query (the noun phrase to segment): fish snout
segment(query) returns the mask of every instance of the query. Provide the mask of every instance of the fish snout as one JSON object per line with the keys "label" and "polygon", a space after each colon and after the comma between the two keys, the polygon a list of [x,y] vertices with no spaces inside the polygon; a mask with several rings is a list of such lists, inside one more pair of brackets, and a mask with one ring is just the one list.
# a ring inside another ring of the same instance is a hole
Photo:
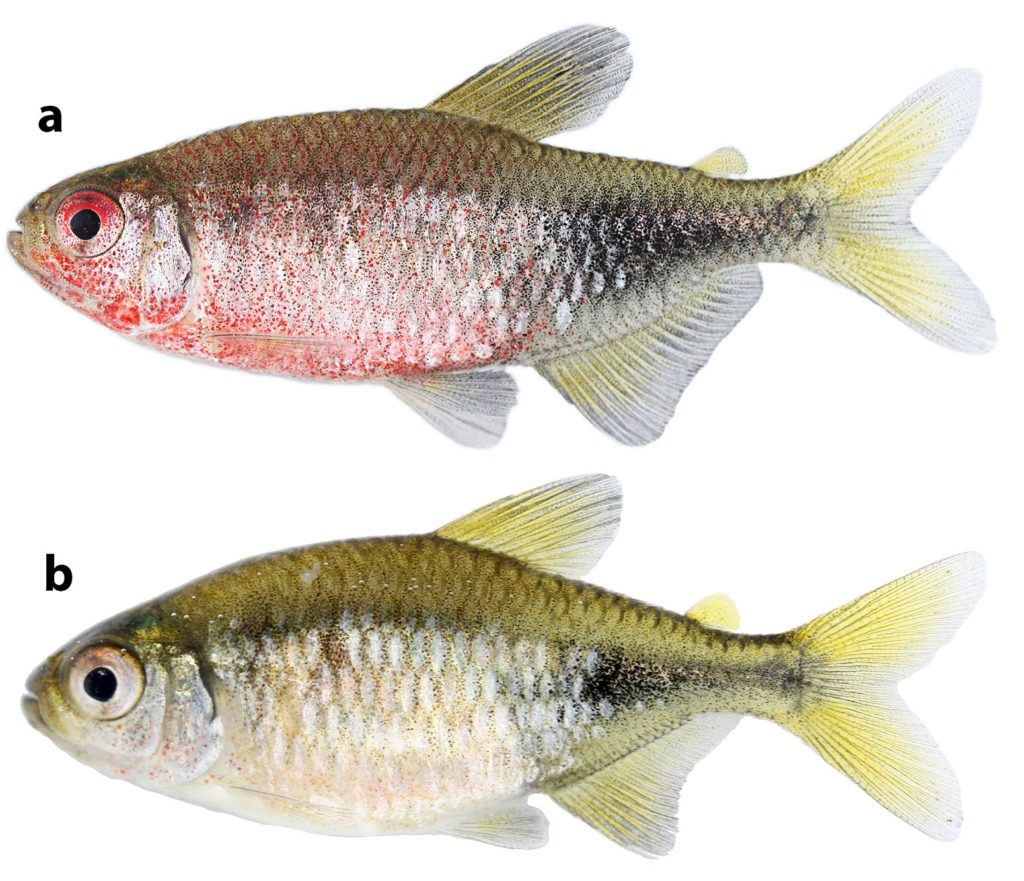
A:
{"label": "fish snout", "polygon": [[24,229],[33,216],[45,211],[49,206],[53,199],[52,193],[48,191],[44,191],[28,202],[16,217],[16,223]]}
{"label": "fish snout", "polygon": [[34,218],[39,216],[39,212],[45,210],[52,200],[51,194],[47,191],[37,196],[22,208],[15,219],[19,230],[7,232],[7,248],[12,257],[24,268],[30,268],[26,250],[26,231],[30,228]]}

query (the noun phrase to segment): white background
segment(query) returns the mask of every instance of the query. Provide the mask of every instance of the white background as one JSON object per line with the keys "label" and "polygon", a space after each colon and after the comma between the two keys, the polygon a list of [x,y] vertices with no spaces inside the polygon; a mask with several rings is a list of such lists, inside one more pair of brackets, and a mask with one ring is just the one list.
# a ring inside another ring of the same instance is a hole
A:
{"label": "white background", "polygon": [[[484,65],[552,31],[584,21],[617,26],[632,39],[635,73],[619,100],[591,127],[553,139],[561,145],[685,164],[727,143],[745,151],[753,177],[795,172],[847,145],[907,94],[953,66],[977,66],[985,80],[977,128],[915,210],[917,223],[960,262],[990,300],[1001,340],[992,355],[967,357],[928,343],[863,298],[793,266],[767,266],[763,298],[688,389],[664,438],[647,448],[628,449],[602,436],[530,370],[516,370],[521,395],[502,444],[488,452],[462,449],[436,433],[383,388],[306,384],[184,362],[132,344],[60,304],[2,255],[2,292],[4,627],[0,688],[4,765],[3,875],[40,871],[48,877],[351,877],[381,870],[389,877],[565,875],[643,878],[823,875],[831,878],[1004,876],[1019,864],[1020,798],[1021,448],[1022,350],[1019,32],[992,3],[673,3],[358,4],[258,3],[51,3],[8,5],[3,24],[3,168],[0,207],[9,225],[29,197],[66,176],[214,128],[279,114],[373,106],[419,107]],[[591,578],[597,583],[681,611],[708,592],[730,591],[750,632],[784,630],[912,569],[962,549],[980,549],[990,561],[990,589],[955,641],[903,689],[960,774],[965,814],[962,836],[952,845],[933,842],[891,816],[789,734],[763,721],[747,720],[693,774],[683,791],[679,842],[671,856],[653,863],[628,854],[539,796],[552,821],[550,845],[538,852],[509,852],[443,837],[338,840],[258,825],[127,787],[76,763],[26,726],[17,707],[24,677],[47,653],[93,622],[228,562],[260,552],[327,539],[428,530],[493,498],[568,474],[600,470],[620,476],[626,489],[623,528]],[[44,553],[74,566],[74,586],[64,594],[43,591]],[[64,133],[43,135],[35,125],[45,103],[63,108]]]}

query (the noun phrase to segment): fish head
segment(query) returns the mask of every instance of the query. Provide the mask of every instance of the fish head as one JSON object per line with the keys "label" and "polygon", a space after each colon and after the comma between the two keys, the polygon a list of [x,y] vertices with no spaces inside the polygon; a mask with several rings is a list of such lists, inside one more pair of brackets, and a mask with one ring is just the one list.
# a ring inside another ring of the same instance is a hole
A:
{"label": "fish head", "polygon": [[131,336],[157,331],[179,322],[188,311],[192,297],[193,277],[187,218],[160,178],[148,172],[147,165],[134,161],[75,176],[34,197],[18,216],[20,231],[8,233],[8,248],[14,259],[44,287],[66,303],[114,330]]}
{"label": "fish head", "polygon": [[204,682],[197,653],[182,649],[151,614],[132,613],[82,634],[44,661],[29,677],[21,707],[29,723],[71,756],[107,775],[151,789],[164,790],[199,779],[219,757],[222,726],[215,713],[212,695]]}

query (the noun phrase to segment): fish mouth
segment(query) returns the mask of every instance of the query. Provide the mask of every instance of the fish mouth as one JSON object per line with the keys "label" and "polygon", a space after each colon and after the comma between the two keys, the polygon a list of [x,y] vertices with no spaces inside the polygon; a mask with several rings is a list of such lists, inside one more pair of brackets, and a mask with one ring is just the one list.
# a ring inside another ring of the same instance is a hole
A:
{"label": "fish mouth", "polygon": [[27,259],[25,255],[24,244],[24,234],[20,231],[12,231],[7,234],[7,244],[8,250],[11,255],[19,264],[27,268]]}
{"label": "fish mouth", "polygon": [[7,247],[10,254],[17,263],[27,272],[41,280],[45,280],[45,276],[29,257],[26,251],[24,233],[21,231],[12,231],[7,233]]}
{"label": "fish mouth", "polygon": [[21,707],[23,714],[31,727],[40,732],[49,735],[49,731],[42,717],[39,700],[33,695],[26,694],[21,697]]}
{"label": "fish mouth", "polygon": [[74,305],[78,298],[95,303],[97,299],[85,291],[77,289],[57,278],[52,277],[30,257],[26,250],[24,233],[20,231],[10,231],[7,235],[7,247],[10,254],[19,266],[35,279],[44,288],[60,298]]}

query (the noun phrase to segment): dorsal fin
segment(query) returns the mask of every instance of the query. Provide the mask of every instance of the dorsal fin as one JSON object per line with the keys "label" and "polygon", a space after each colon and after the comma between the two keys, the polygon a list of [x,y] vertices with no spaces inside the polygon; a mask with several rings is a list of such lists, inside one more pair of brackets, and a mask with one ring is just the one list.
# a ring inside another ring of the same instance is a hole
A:
{"label": "dorsal fin", "polygon": [[738,714],[714,713],[691,718],[676,729],[590,775],[563,788],[549,793],[556,802],[620,845],[647,856],[660,856],[669,852],[675,842],[679,792],[688,775],[697,762],[715,748],[741,718]]}
{"label": "dorsal fin", "polygon": [[431,103],[427,109],[474,118],[508,129],[534,141],[563,131],[584,126],[597,118],[621,91],[631,72],[632,62],[626,37],[610,27],[579,26],[553,34],[486,68]]}
{"label": "dorsal fin", "polygon": [[743,175],[747,170],[747,161],[740,151],[732,147],[725,147],[714,151],[693,164],[691,168],[713,177],[722,177]]}
{"label": "dorsal fin", "polygon": [[707,597],[698,602],[685,613],[686,616],[707,627],[733,631],[738,629],[740,621],[738,609],[732,599],[725,594],[719,593]]}
{"label": "dorsal fin", "polygon": [[621,487],[615,478],[604,475],[587,475],[557,481],[487,505],[439,529],[435,535],[507,555],[536,568],[569,577],[583,576],[592,568],[610,544],[618,527],[621,508]]}

